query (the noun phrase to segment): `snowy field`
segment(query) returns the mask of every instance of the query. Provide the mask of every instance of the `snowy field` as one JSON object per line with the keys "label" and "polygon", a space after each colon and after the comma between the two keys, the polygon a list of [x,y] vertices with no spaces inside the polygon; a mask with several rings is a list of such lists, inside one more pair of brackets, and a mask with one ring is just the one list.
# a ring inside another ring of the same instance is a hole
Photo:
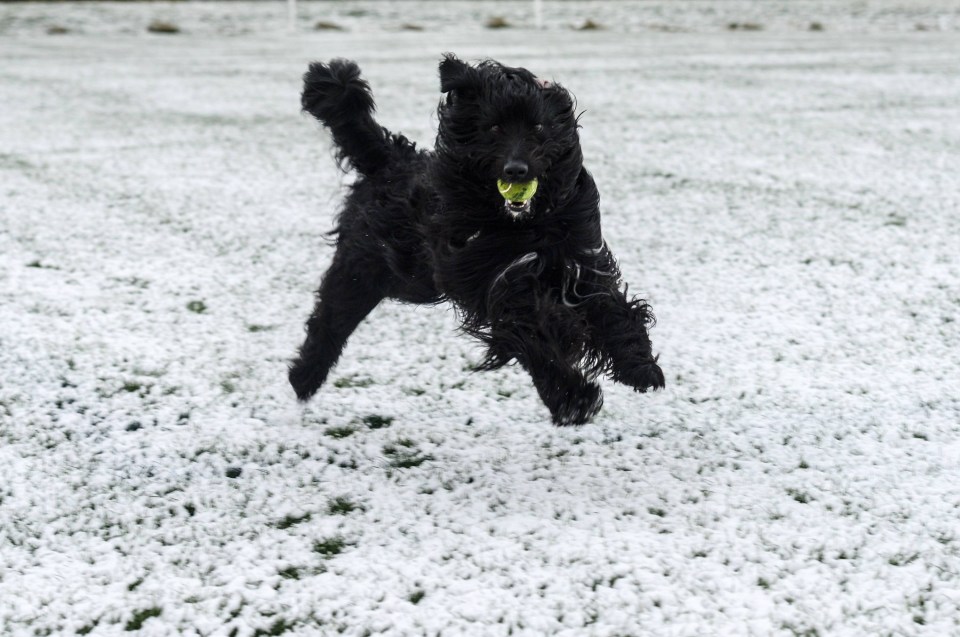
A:
{"label": "snowy field", "polygon": [[[514,21],[529,19],[528,3],[320,3],[301,5],[302,32],[287,34],[283,4],[21,4],[0,6],[0,635],[72,635],[711,636],[957,636],[960,630],[960,22],[949,2],[717,3],[610,3],[547,3],[546,30],[484,30],[482,22],[496,12]],[[384,304],[360,327],[327,385],[307,407],[297,405],[284,377],[331,249],[325,240],[347,179],[335,169],[327,136],[299,112],[300,78],[309,60],[343,56],[358,59],[378,96],[382,123],[431,146],[439,97],[436,64],[443,51],[525,66],[570,88],[579,97],[585,155],[603,196],[605,233],[633,290],[649,299],[660,321],[651,334],[668,382],[666,392],[642,396],[607,382],[605,407],[592,425],[557,430],[521,370],[470,373],[480,351],[457,330],[451,309]],[[153,19],[175,21],[180,35],[146,34]],[[307,30],[319,18],[343,22],[344,32]],[[575,32],[567,27],[591,17],[605,31]],[[759,23],[761,31],[729,30],[734,21]]]}

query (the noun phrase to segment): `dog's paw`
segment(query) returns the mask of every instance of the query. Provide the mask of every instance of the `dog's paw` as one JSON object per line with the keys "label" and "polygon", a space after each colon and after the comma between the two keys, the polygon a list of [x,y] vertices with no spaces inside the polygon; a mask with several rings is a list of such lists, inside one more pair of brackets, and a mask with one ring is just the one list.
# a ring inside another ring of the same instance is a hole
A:
{"label": "dog's paw", "polygon": [[602,392],[599,386],[593,383],[585,383],[581,386],[564,393],[551,410],[554,424],[558,426],[571,426],[582,425],[590,421],[599,411],[603,402]]}
{"label": "dog's paw", "polygon": [[288,379],[296,394],[298,399],[302,402],[309,400],[318,390],[322,384],[325,378],[317,372],[316,368],[309,366],[300,360],[296,360],[291,365],[288,372]]}
{"label": "dog's paw", "polygon": [[616,374],[615,375],[615,380],[631,387],[640,393],[644,393],[651,389],[663,389],[665,386],[665,379],[662,371],[655,361],[650,361],[633,366]]}

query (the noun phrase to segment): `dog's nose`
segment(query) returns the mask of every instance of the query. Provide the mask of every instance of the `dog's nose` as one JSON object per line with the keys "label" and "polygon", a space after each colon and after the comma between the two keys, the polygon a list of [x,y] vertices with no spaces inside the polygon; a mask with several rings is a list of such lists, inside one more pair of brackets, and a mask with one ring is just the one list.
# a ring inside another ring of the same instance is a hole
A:
{"label": "dog's nose", "polygon": [[527,163],[520,160],[512,159],[507,161],[503,169],[504,181],[513,182],[519,182],[525,179],[529,172],[529,167]]}

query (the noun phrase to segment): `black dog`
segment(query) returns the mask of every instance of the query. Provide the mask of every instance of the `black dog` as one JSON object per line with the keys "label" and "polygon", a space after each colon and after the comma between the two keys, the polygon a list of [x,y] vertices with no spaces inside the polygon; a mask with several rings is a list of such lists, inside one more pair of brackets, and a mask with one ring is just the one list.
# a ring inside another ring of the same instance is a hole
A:
{"label": "black dog", "polygon": [[[434,153],[415,149],[415,144],[375,123],[373,97],[355,62],[340,59],[311,65],[304,77],[302,107],[331,130],[340,160],[360,173],[338,218],[336,253],[318,291],[316,305],[306,325],[307,335],[288,376],[300,400],[307,400],[320,388],[356,326],[384,297],[415,303],[454,302],[464,331],[485,343],[487,355],[477,369],[495,369],[515,360],[527,371],[557,425],[585,424],[600,408],[603,397],[594,377],[602,373],[641,392],[665,386],[645,328],[655,320],[644,300],[627,298],[618,267],[601,234],[598,190],[583,164],[573,99],[561,86],[540,80],[528,71],[487,61],[473,67],[448,54],[440,64],[441,91],[447,95],[439,107],[439,129]],[[497,185],[528,183],[536,178],[539,186],[533,198],[525,203],[506,202]]]}

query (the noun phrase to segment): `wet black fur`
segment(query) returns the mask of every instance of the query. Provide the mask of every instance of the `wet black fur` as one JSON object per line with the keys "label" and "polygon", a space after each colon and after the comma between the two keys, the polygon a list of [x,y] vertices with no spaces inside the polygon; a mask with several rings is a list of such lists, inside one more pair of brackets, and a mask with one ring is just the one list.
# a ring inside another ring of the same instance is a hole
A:
{"label": "wet black fur", "polygon": [[[435,151],[427,152],[375,123],[373,97],[356,64],[343,59],[311,64],[304,78],[302,107],[331,130],[341,160],[359,173],[338,219],[336,254],[318,289],[316,306],[306,325],[307,336],[288,374],[299,399],[307,400],[320,388],[356,326],[385,297],[413,303],[454,302],[465,332],[483,341],[487,351],[479,369],[494,369],[516,360],[526,370],[557,425],[585,424],[602,406],[602,393],[594,378],[602,373],[641,392],[665,386],[646,331],[654,319],[644,300],[627,297],[616,262],[601,235],[598,190],[583,164],[573,99],[561,86],[540,81],[528,71],[487,61],[473,67],[448,54],[440,64],[441,91],[447,95],[439,107],[439,128]],[[535,177],[540,181],[529,212],[518,219],[507,213],[496,180],[523,182]],[[528,171],[524,178],[507,179],[507,173],[521,166]]]}

